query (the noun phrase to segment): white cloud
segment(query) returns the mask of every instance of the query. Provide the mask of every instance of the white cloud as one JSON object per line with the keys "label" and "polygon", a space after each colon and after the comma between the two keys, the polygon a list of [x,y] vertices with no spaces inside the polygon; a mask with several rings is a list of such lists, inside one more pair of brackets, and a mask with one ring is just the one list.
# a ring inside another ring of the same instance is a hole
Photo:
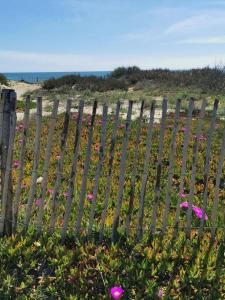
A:
{"label": "white cloud", "polygon": [[218,36],[198,38],[192,38],[186,39],[179,41],[178,40],[178,44],[207,44],[212,45],[221,44],[225,44],[225,35],[223,36]]}
{"label": "white cloud", "polygon": [[39,72],[44,71],[48,72],[53,71],[87,71],[108,70],[112,70],[119,66],[137,65],[142,68],[169,68],[174,69],[198,67],[203,67],[209,65],[214,66],[219,61],[225,61],[225,52],[223,56],[218,54],[213,55],[189,56],[172,56],[168,54],[160,55],[109,55],[67,54],[35,53],[11,51],[0,51],[0,72]]}
{"label": "white cloud", "polygon": [[221,26],[225,26],[225,11],[211,10],[213,11],[206,11],[190,17],[183,20],[175,23],[168,27],[165,32],[168,34],[181,33],[186,33],[193,32],[206,29],[214,29],[221,30]]}

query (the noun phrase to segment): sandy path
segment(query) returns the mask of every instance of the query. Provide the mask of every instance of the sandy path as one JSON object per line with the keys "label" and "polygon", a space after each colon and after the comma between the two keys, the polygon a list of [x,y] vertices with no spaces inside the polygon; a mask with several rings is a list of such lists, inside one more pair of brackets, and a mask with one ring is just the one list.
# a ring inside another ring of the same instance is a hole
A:
{"label": "sandy path", "polygon": [[18,100],[22,100],[22,97],[25,93],[30,91],[31,92],[40,88],[41,87],[40,84],[30,84],[22,82],[12,81],[10,81],[10,86],[8,87],[15,90],[17,94],[17,98]]}

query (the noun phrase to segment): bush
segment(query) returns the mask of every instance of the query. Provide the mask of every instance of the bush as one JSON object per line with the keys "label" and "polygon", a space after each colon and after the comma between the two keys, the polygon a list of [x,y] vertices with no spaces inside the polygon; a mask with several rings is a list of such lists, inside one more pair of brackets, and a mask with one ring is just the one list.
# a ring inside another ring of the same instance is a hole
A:
{"label": "bush", "polygon": [[54,78],[44,81],[43,86],[44,89],[50,90],[60,88],[63,86],[68,86],[72,87],[77,90],[81,91],[82,90],[86,90],[103,92],[105,91],[118,89],[127,90],[128,87],[126,83],[122,80],[118,80],[114,78],[109,77],[105,78],[101,78],[93,76],[82,77],[78,75],[68,75],[56,79]]}
{"label": "bush", "polygon": [[114,70],[111,74],[111,78],[123,79],[129,85],[133,85],[140,82],[148,80],[154,81],[160,83],[166,84],[170,86],[191,87],[199,88],[206,92],[219,92],[217,93],[225,92],[225,75],[224,68],[217,67],[213,68],[206,67],[201,69],[196,69],[177,71],[172,71],[168,69],[159,69],[145,70],[141,70],[137,67],[133,66],[128,68],[120,67]]}
{"label": "bush", "polygon": [[8,85],[7,78],[4,76],[6,75],[0,74],[0,84],[7,85]]}

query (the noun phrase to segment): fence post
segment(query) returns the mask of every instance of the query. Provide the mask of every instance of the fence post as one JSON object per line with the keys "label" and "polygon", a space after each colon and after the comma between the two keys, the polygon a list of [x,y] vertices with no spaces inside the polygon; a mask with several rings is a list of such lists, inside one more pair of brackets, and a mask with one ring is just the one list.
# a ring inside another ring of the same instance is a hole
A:
{"label": "fence post", "polygon": [[1,92],[1,101],[0,103],[2,115],[1,118],[1,124],[0,131],[1,129],[0,142],[1,176],[1,208],[0,231],[0,235],[6,234],[7,235],[12,235],[12,213],[13,195],[12,172],[12,164],[13,146],[15,133],[16,117],[16,94],[14,90],[10,89],[3,89]]}

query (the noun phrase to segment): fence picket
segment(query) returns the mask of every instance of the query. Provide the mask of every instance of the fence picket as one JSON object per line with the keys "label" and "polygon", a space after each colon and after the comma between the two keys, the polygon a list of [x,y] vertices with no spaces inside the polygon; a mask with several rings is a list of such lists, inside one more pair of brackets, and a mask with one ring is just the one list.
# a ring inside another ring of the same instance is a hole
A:
{"label": "fence picket", "polygon": [[88,142],[86,151],[86,155],[85,159],[84,168],[83,174],[82,181],[81,191],[79,204],[77,210],[77,218],[75,224],[74,232],[76,237],[80,234],[81,224],[83,214],[84,202],[86,194],[87,182],[87,178],[90,164],[91,156],[91,150],[93,138],[94,123],[96,115],[97,103],[97,101],[94,101],[93,110],[92,112],[91,123],[88,138]]}
{"label": "fence picket", "polygon": [[169,158],[168,177],[166,192],[165,207],[163,217],[162,233],[164,234],[167,226],[168,224],[168,217],[171,197],[170,195],[172,187],[172,181],[174,173],[173,169],[174,167],[174,162],[176,147],[176,139],[178,131],[178,126],[179,116],[181,104],[181,100],[179,99],[178,98],[176,105],[176,107],[174,119],[174,124],[170,145]]}
{"label": "fence picket", "polygon": [[78,115],[75,134],[74,146],[73,157],[70,176],[68,187],[68,195],[65,208],[65,212],[63,220],[63,224],[61,232],[61,236],[62,240],[64,240],[66,236],[67,229],[71,210],[73,198],[74,188],[74,184],[76,176],[77,170],[77,166],[79,151],[81,135],[82,122],[83,118],[84,102],[82,99],[79,103]]}
{"label": "fence picket", "polygon": [[196,133],[196,137],[194,145],[192,160],[191,178],[190,191],[189,198],[188,196],[189,204],[187,214],[187,222],[185,232],[186,232],[186,236],[189,237],[190,236],[191,226],[192,213],[193,201],[195,189],[195,184],[196,170],[198,158],[199,142],[199,140],[201,133],[203,123],[203,119],[205,114],[206,101],[205,98],[202,102],[202,105],[197,127]]}
{"label": "fence picket", "polygon": [[166,125],[167,102],[167,101],[168,100],[164,99],[162,105],[162,115],[160,131],[159,143],[158,154],[157,170],[155,187],[154,192],[155,196],[153,202],[153,208],[151,221],[150,228],[150,235],[155,233],[153,232],[155,232],[157,209],[159,204],[160,198],[160,184],[162,167],[163,149],[164,140]]}
{"label": "fence picket", "polygon": [[153,127],[154,123],[155,107],[156,102],[152,100],[150,111],[150,118],[149,122],[147,135],[146,140],[147,140],[146,151],[144,161],[144,169],[142,177],[141,186],[141,190],[139,198],[139,205],[138,216],[136,232],[136,240],[138,243],[141,239],[143,235],[143,229],[144,209],[144,202],[146,190],[147,181],[149,172],[149,166],[152,144]]}
{"label": "fence picket", "polygon": [[217,171],[216,178],[215,194],[213,204],[211,218],[212,227],[211,230],[211,236],[213,240],[215,237],[216,229],[216,225],[218,212],[219,196],[220,182],[222,174],[223,169],[223,165],[225,157],[225,125],[224,127],[224,131],[223,136],[221,149],[220,156],[219,158]]}
{"label": "fence picket", "polygon": [[41,191],[39,197],[40,200],[41,198],[41,201],[38,212],[37,221],[37,234],[40,234],[42,230],[43,217],[44,213],[45,195],[46,197],[47,182],[49,170],[49,166],[53,141],[54,132],[55,128],[57,115],[59,103],[59,100],[55,100],[53,106],[53,108],[52,113],[50,118],[50,122],[47,140],[47,144],[45,154],[44,164],[43,173],[43,179],[41,185]]}
{"label": "fence picket", "polygon": [[208,194],[208,184],[210,165],[210,155],[212,147],[212,138],[215,128],[216,118],[219,100],[217,98],[214,103],[213,112],[210,124],[209,130],[207,136],[207,146],[205,158],[204,169],[204,180],[203,185],[204,183],[203,194],[203,200],[202,209],[203,213],[202,218],[200,221],[199,233],[199,237],[201,237],[203,232],[205,221],[205,214],[207,206]]}
{"label": "fence picket", "polygon": [[23,172],[25,160],[25,151],[26,143],[28,135],[29,122],[30,108],[30,96],[27,96],[26,99],[25,104],[25,108],[23,124],[24,125],[23,132],[22,142],[21,146],[20,159],[19,158],[20,164],[19,171],[18,180],[16,188],[15,197],[13,207],[13,230],[14,234],[16,232],[18,213],[19,203],[21,190],[21,186],[23,177]]}
{"label": "fence picket", "polygon": [[97,201],[97,196],[99,184],[99,181],[101,173],[103,163],[105,156],[106,133],[107,123],[108,106],[105,103],[103,107],[102,124],[101,139],[100,146],[99,159],[97,167],[94,181],[93,198],[91,205],[91,209],[90,213],[88,229],[88,237],[90,237],[92,233],[92,229],[94,221],[95,212]]}
{"label": "fence picket", "polygon": [[53,191],[52,201],[51,208],[51,215],[49,229],[49,234],[53,233],[55,227],[56,217],[58,205],[58,197],[62,176],[63,162],[65,154],[66,148],[66,143],[68,135],[68,131],[70,119],[70,113],[72,101],[71,99],[68,99],[67,102],[63,128],[61,135],[60,150],[60,158],[58,161],[56,171],[56,179]]}
{"label": "fence picket", "polygon": [[144,101],[142,101],[141,104],[140,114],[139,117],[137,127],[136,139],[135,144],[135,150],[133,164],[132,172],[131,177],[131,184],[130,191],[129,196],[130,194],[129,201],[128,212],[126,218],[125,227],[125,231],[127,238],[130,234],[130,225],[133,211],[134,201],[135,192],[136,180],[137,173],[138,169],[136,165],[137,165],[139,156],[139,152],[140,137],[142,121],[144,108]]}
{"label": "fence picket", "polygon": [[[12,178],[11,171],[13,152],[13,147],[15,135],[16,119],[16,112],[14,111],[10,113],[10,130],[9,143],[8,147],[6,164],[5,169],[4,183],[3,185],[2,202],[0,224],[0,236],[2,236],[5,229],[10,231],[5,233],[10,234],[11,234],[10,230],[4,227],[9,223],[11,226],[12,216],[12,212],[10,206],[7,210],[7,205],[11,204],[12,199],[10,199],[10,203],[8,202],[9,200],[9,196],[12,197],[12,193],[11,189],[10,184]],[[13,93],[10,97],[14,97]]]}
{"label": "fence picket", "polygon": [[23,228],[23,232],[27,232],[30,221],[34,199],[35,194],[36,190],[37,179],[39,162],[40,158],[40,144],[41,138],[42,118],[42,98],[38,96],[37,101],[36,124],[35,144],[34,145],[34,160],[32,174],[31,186],[30,187],[26,209],[24,223]]}
{"label": "fence picket", "polygon": [[108,166],[108,171],[106,187],[105,195],[105,199],[103,204],[103,208],[101,216],[100,228],[99,233],[99,240],[102,240],[104,232],[104,228],[106,217],[109,200],[111,188],[111,183],[113,166],[114,156],[115,151],[116,135],[119,122],[120,103],[119,101],[117,102],[115,118],[113,127],[112,132],[111,142],[110,147],[109,161]]}
{"label": "fence picket", "polygon": [[[192,97],[189,101],[188,115],[187,118],[185,127],[185,131],[183,147],[182,156],[182,160],[181,175],[179,189],[179,194],[183,192],[184,186],[184,179],[186,171],[187,155],[189,141],[190,135],[190,130],[192,115],[194,107],[194,100]],[[175,231],[176,229],[176,235],[177,233],[177,232],[179,224],[180,210],[180,206],[181,200],[179,199],[177,204],[175,217],[174,226]]]}
{"label": "fence picket", "polygon": [[132,110],[133,105],[133,101],[129,101],[128,111],[127,115],[125,131],[124,130],[124,135],[122,149],[122,155],[120,165],[119,185],[119,188],[117,201],[116,208],[113,221],[112,230],[112,241],[114,242],[117,238],[117,230],[119,223],[119,217],[122,204],[125,178],[125,168],[127,155],[128,139],[129,141],[130,126]]}

